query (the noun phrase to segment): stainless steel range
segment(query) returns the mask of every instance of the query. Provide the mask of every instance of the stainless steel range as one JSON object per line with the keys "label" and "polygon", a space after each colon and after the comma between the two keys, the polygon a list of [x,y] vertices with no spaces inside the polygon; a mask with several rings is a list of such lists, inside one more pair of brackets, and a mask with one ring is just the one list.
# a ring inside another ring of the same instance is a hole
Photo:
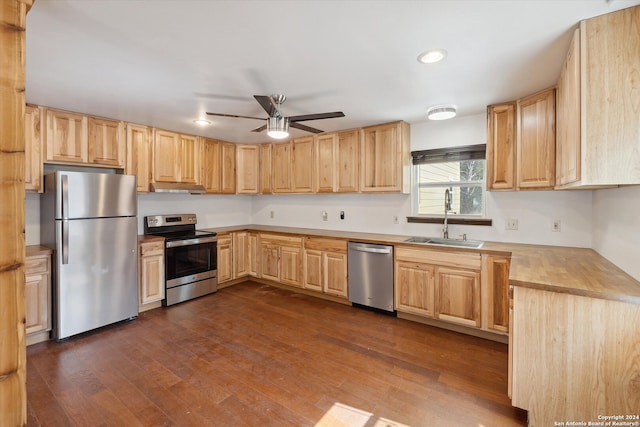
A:
{"label": "stainless steel range", "polygon": [[145,216],[144,221],[144,234],[149,235],[157,235],[165,238],[165,298],[162,305],[168,306],[212,293],[217,291],[217,233],[196,230],[197,219],[195,214],[177,214],[175,215],[165,215]]}

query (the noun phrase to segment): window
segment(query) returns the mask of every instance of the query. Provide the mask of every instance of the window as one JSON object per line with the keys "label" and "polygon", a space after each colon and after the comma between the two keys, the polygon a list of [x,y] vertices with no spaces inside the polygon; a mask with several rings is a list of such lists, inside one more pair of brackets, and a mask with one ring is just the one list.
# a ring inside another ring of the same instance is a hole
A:
{"label": "window", "polygon": [[485,145],[474,145],[476,146],[458,147],[447,149],[427,150],[412,152],[412,157],[414,172],[414,214],[429,216],[444,215],[444,207],[445,191],[449,189],[451,196],[451,209],[448,215],[484,217],[485,209]]}

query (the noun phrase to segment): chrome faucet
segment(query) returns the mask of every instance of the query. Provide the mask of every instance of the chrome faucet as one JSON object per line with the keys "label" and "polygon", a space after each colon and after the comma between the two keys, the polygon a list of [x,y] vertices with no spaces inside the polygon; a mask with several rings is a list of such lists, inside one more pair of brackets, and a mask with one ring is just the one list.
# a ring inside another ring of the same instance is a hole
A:
{"label": "chrome faucet", "polygon": [[444,239],[448,239],[449,238],[448,227],[448,213],[451,209],[451,194],[449,189],[445,189],[444,208],[444,226],[443,231],[444,235]]}

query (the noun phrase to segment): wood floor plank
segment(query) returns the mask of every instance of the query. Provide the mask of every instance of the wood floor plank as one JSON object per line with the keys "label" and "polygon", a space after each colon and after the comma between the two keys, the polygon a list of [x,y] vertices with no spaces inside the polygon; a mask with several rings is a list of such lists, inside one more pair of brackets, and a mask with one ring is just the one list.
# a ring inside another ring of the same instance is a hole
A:
{"label": "wood floor plank", "polygon": [[513,408],[506,394],[507,346],[500,344],[256,283],[249,282],[222,289],[214,294],[174,306],[141,313],[137,319],[74,337],[63,343],[47,342],[28,347],[28,426],[72,426],[129,425],[152,426],[290,426],[376,425],[421,427],[435,425],[480,426],[526,426],[526,412]]}

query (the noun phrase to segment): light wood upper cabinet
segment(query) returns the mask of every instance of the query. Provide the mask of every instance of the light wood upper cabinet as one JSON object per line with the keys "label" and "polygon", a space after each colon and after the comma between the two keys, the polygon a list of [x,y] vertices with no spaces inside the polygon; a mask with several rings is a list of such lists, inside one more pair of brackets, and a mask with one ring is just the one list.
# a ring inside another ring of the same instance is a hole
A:
{"label": "light wood upper cabinet", "polygon": [[249,240],[249,235],[247,231],[238,231],[232,233],[233,243],[233,279],[248,276],[250,272]]}
{"label": "light wood upper cabinet", "polygon": [[291,165],[292,159],[291,146],[290,142],[286,142],[282,143],[276,143],[272,144],[272,166],[271,170],[272,174],[272,189],[273,193],[284,193],[291,192],[292,185],[291,172]]}
{"label": "light wood upper cabinet", "polygon": [[573,36],[557,86],[557,106],[556,161],[556,185],[560,187],[574,183],[580,179],[581,171],[580,104],[581,100],[580,93],[580,30],[576,29]]}
{"label": "light wood upper cabinet", "polygon": [[316,186],[315,191],[319,193],[344,192],[358,192],[359,168],[359,129],[320,135],[316,137],[315,148],[315,162],[316,178],[315,182]]}
{"label": "light wood upper cabinet", "polygon": [[487,188],[490,190],[511,190],[515,189],[516,133],[516,104],[512,102],[498,105],[489,106],[487,110],[487,150],[486,154],[487,182]]}
{"label": "light wood upper cabinet", "polygon": [[314,174],[314,136],[299,138],[292,140],[292,191],[296,193],[309,193],[313,192]]}
{"label": "light wood upper cabinet", "polygon": [[236,143],[220,142],[221,176],[221,194],[236,194]]}
{"label": "light wood upper cabinet", "polygon": [[154,163],[153,177],[156,182],[163,182],[200,184],[201,174],[200,164],[202,153],[200,149],[200,138],[196,136],[179,134],[174,132],[158,129],[154,129],[154,138],[153,151]]}
{"label": "light wood upper cabinet", "polygon": [[217,273],[218,283],[223,283],[233,279],[233,240],[231,234],[218,234],[217,247]]}
{"label": "light wood upper cabinet", "polygon": [[42,125],[43,119],[42,108],[34,105],[26,105],[25,112],[25,191],[43,192],[43,181],[42,177],[43,173],[42,144]]}
{"label": "light wood upper cabinet", "polygon": [[260,145],[250,145],[238,144],[236,148],[236,174],[237,194],[258,194],[260,191]]}
{"label": "light wood upper cabinet", "polygon": [[164,255],[164,241],[153,241],[151,242],[143,242],[139,244],[139,287],[140,299],[139,304],[142,310],[144,305],[163,300],[165,297],[165,278]]}
{"label": "light wood upper cabinet", "polygon": [[517,142],[516,155],[517,161],[516,165],[517,185],[518,189],[553,189],[555,182],[555,137],[556,133],[555,120],[555,89],[551,88],[524,98],[517,102]]}
{"label": "light wood upper cabinet", "polygon": [[362,129],[360,149],[360,188],[362,192],[387,192],[408,193],[410,189],[410,161],[409,128],[408,124],[404,122],[397,122],[388,124],[373,126]]}
{"label": "light wood upper cabinet", "polygon": [[260,163],[260,194],[272,194],[272,146],[268,143],[258,145],[260,148],[260,157],[259,155]]}
{"label": "light wood upper cabinet", "polygon": [[27,255],[25,261],[25,322],[27,338],[27,344],[30,344],[48,339],[48,333],[51,329],[51,258],[50,254]]}
{"label": "light wood upper cabinet", "polygon": [[[637,71],[640,67],[640,31],[640,6],[635,6],[582,21],[565,66],[566,70],[560,83],[563,88],[558,100],[560,113],[559,165],[562,169],[559,173],[560,179],[558,184],[560,188],[582,188],[640,184],[640,125],[637,95],[640,91],[640,81],[637,77]],[[579,62],[579,92],[575,93],[578,78],[574,75],[576,64],[572,61]],[[576,104],[580,103],[579,122],[574,117]],[[580,139],[580,150],[575,142],[577,134]]]}
{"label": "light wood upper cabinet", "polygon": [[88,117],[84,115],[80,114],[50,109],[46,109],[46,132],[45,161],[52,163],[83,163],[85,164],[89,162],[88,144]]}
{"label": "light wood upper cabinet", "polygon": [[201,147],[203,155],[202,162],[202,174],[203,184],[207,193],[221,193],[221,175],[220,142],[216,140],[207,138],[202,138],[202,147]]}
{"label": "light wood upper cabinet", "polygon": [[151,181],[152,149],[152,129],[148,127],[129,123],[126,126],[127,158],[125,170],[126,174],[136,175],[137,179],[137,192],[149,192],[149,186]]}
{"label": "light wood upper cabinet", "polygon": [[124,124],[123,122],[93,117],[88,117],[88,150],[89,162],[97,165],[114,167],[115,168],[124,168],[125,164],[125,154],[126,142]]}

